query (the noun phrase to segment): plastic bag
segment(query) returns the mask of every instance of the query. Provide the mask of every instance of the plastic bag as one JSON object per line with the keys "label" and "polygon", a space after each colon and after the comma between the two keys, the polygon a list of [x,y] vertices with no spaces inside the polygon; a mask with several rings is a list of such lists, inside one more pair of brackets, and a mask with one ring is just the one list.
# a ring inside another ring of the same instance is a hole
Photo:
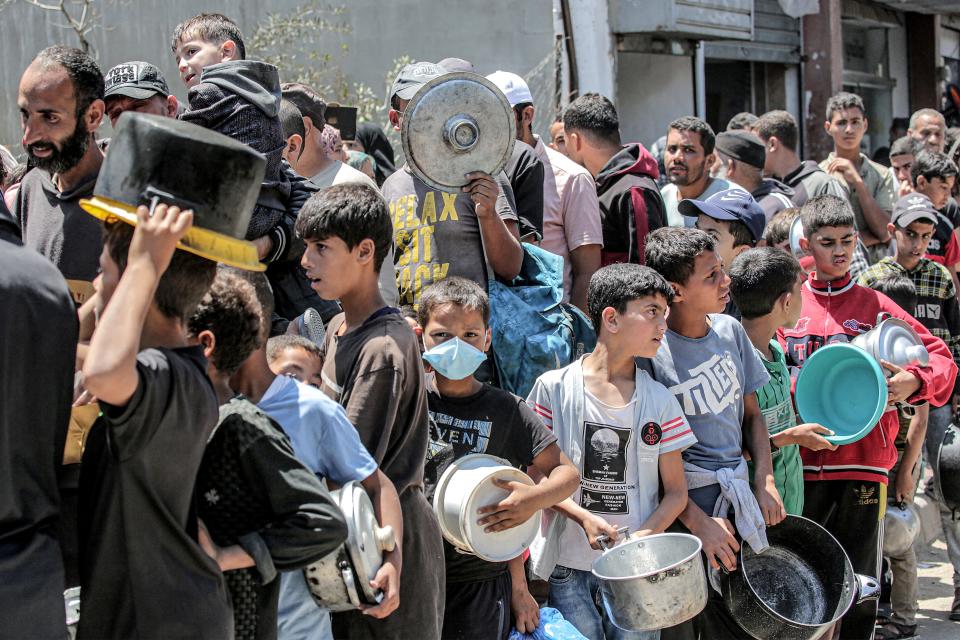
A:
{"label": "plastic bag", "polygon": [[509,633],[508,640],[588,640],[571,623],[565,620],[558,610],[548,607],[542,607],[540,611],[539,626],[530,634],[519,633],[515,628]]}

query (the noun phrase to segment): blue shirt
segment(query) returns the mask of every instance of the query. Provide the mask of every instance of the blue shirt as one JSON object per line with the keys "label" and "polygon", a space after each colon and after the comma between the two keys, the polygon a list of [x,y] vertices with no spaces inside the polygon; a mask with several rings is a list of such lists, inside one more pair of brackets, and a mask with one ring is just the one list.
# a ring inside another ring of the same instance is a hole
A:
{"label": "blue shirt", "polygon": [[[347,418],[343,408],[317,389],[301,383],[290,377],[277,375],[257,406],[279,423],[291,441],[295,454],[308,468],[319,476],[339,485],[352,481],[363,481],[379,468],[360,440],[357,431]],[[281,586],[278,611],[278,636],[280,640],[307,639],[327,640],[332,638],[329,613],[313,601],[302,572],[298,570],[281,574]]]}

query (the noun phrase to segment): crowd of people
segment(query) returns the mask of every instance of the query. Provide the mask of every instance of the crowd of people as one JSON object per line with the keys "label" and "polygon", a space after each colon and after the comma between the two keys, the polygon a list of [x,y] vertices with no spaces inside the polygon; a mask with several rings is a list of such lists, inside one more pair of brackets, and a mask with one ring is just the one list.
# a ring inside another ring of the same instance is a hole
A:
{"label": "crowd of people", "polygon": [[[502,70],[488,75],[515,111],[516,142],[503,172],[472,172],[460,193],[436,190],[395,160],[384,126],[400,131],[406,107],[424,84],[453,72],[479,72],[463,58],[406,64],[390,87],[388,123],[362,123],[351,141],[326,121],[325,98],[304,83],[285,83],[274,66],[246,58],[241,29],[223,14],[200,14],[176,26],[170,43],[189,102],[181,105],[155,64],[123,61],[103,74],[92,57],[59,45],[41,50],[21,76],[18,97],[26,164],[4,167],[0,213],[0,389],[0,638],[64,638],[64,589],[80,587],[78,638],[501,638],[535,631],[544,602],[590,639],[749,638],[714,587],[703,612],[678,626],[649,632],[619,629],[608,616],[593,567],[604,537],[615,543],[673,530],[699,537],[708,568],[736,572],[742,544],[759,553],[768,547],[766,530],[792,515],[813,519],[839,540],[857,573],[881,578],[884,509],[914,499],[924,458],[930,460],[957,412],[960,352],[958,171],[942,114],[931,108],[913,113],[904,136],[891,141],[887,166],[861,152],[868,112],[860,96],[842,92],[830,98],[824,117],[835,150],[820,162],[800,156],[798,124],[790,113],[740,114],[719,135],[700,117],[679,116],[651,149],[622,141],[616,105],[598,93],[579,96],[555,119],[547,141],[532,132],[538,106],[522,76]],[[917,333],[930,359],[903,367],[884,361],[890,408],[864,439],[838,447],[826,426],[797,420],[792,385],[807,360],[823,345],[850,342],[885,316],[904,321]],[[514,285],[539,250],[557,258],[556,300],[572,316],[583,316],[592,349],[537,372],[522,390],[504,380],[494,284]],[[445,539],[431,504],[439,478],[454,461],[481,452],[528,472],[534,483],[500,482],[506,496],[475,516],[488,533],[515,528],[541,513],[540,531],[527,553],[496,563],[462,552]],[[350,529],[330,490],[358,482],[395,538],[370,583],[381,599],[332,613],[316,603],[302,569],[340,548]],[[189,242],[207,195],[149,190],[135,202],[117,203],[109,195],[144,163],[179,165],[213,185],[211,193],[258,191],[251,212],[218,211],[224,219],[250,219],[236,242],[253,249],[262,266],[221,264]],[[252,185],[214,152],[186,159],[145,143],[131,154],[125,139],[137,118],[126,111],[190,123],[249,146],[262,158],[263,182]],[[863,640],[915,637],[917,630],[917,560],[914,548],[885,562],[893,576],[890,607],[857,603],[826,637]],[[940,507],[955,589],[950,618],[960,622],[960,521]],[[97,135],[105,117],[116,126],[114,143]],[[798,217],[803,237],[790,241]]]}

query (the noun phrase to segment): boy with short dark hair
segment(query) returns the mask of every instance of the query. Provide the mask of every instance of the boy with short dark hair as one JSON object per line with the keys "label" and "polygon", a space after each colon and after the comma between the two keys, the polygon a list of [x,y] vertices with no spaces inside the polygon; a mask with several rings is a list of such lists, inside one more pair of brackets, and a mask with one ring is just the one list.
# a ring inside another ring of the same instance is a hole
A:
{"label": "boy with short dark hair", "polygon": [[790,230],[794,220],[799,214],[800,209],[797,207],[791,207],[776,214],[767,224],[764,230],[763,239],[766,246],[774,247],[792,254],[789,242]]}
{"label": "boy with short dark hair", "polygon": [[[489,302],[486,294],[475,282],[453,276],[424,290],[417,315],[426,349],[423,357],[435,376],[436,389],[428,393],[431,422],[431,442],[424,481],[434,487],[447,466],[465,455],[481,453],[505,459],[513,466],[532,469],[543,478],[533,489],[511,483],[497,483],[512,493],[497,504],[482,508],[480,522],[494,532],[520,525],[541,509],[547,509],[569,497],[578,483],[578,472],[557,445],[556,439],[523,400],[507,392],[479,382],[472,373],[483,361],[492,337],[489,325]],[[442,638],[505,638],[511,629],[510,616],[505,614],[509,602],[517,630],[530,634],[538,625],[538,607],[527,589],[523,555],[506,562],[494,563],[463,554],[444,541],[447,588]],[[452,455],[443,452],[452,447]]]}
{"label": "boy with short dark hair", "polygon": [[[853,282],[848,272],[857,237],[853,212],[847,202],[834,196],[820,196],[807,202],[801,211],[805,238],[800,241],[801,247],[813,257],[815,266],[803,288],[803,313],[795,328],[778,330],[778,338],[793,374],[820,347],[827,343],[848,342],[862,332],[873,328],[881,311],[905,321],[917,332],[930,355],[929,367],[910,365],[902,368],[887,362],[881,364],[891,375],[887,380],[889,404],[907,402],[914,404],[925,401],[943,405],[949,400],[957,371],[946,345],[886,297]],[[881,418],[877,427],[861,440],[840,447],[835,451],[800,451],[804,464],[805,493],[804,515],[827,528],[844,548],[856,572],[878,578],[881,549],[881,523],[886,503],[887,474],[896,461],[895,436],[899,427],[896,412],[888,411]],[[842,621],[842,638],[870,637],[875,623],[876,603],[866,602],[851,608]]]}
{"label": "boy with short dark hair", "polygon": [[[721,313],[729,301],[730,278],[724,272],[714,239],[701,229],[665,228],[651,234],[647,247],[647,264],[656,269],[671,285],[675,292],[663,345],[654,357],[640,363],[677,398],[698,442],[684,452],[684,467],[690,497],[679,519],[682,526],[701,539],[707,560],[714,569],[734,570],[740,545],[734,531],[758,553],[767,548],[765,526],[778,523],[786,516],[773,476],[768,430],[757,401],[757,393],[770,379],[746,333],[738,321]],[[708,638],[743,637],[741,632],[726,610],[718,593],[712,589],[707,607],[699,616],[669,632],[682,634],[691,629]],[[744,451],[748,451],[755,467],[752,489]]]}
{"label": "boy with short dark hair", "polygon": [[323,364],[322,348],[307,338],[297,335],[283,334],[268,339],[266,355],[271,369],[276,375],[290,376],[305,384],[318,388],[322,385],[321,371]]}
{"label": "boy with short dark hair", "polygon": [[223,571],[233,605],[235,636],[238,640],[269,640],[277,637],[277,610],[280,587],[279,571],[297,570],[333,551],[346,538],[347,528],[343,515],[319,479],[296,458],[290,443],[278,424],[230,386],[230,378],[260,342],[260,309],[252,285],[222,269],[188,322],[190,341],[201,346],[208,361],[207,370],[220,404],[220,420],[205,449],[195,486],[197,512],[201,521],[200,542]]}
{"label": "boy with short dark hair", "polygon": [[957,272],[960,267],[960,242],[957,238],[955,230],[960,221],[950,214],[956,211],[956,204],[951,201],[951,193],[957,179],[958,168],[946,154],[925,151],[921,151],[915,158],[910,170],[910,174],[914,191],[929,198],[938,214],[934,235],[928,244],[926,257],[945,266],[951,274],[956,288],[958,284]]}
{"label": "boy with short dark hair", "polygon": [[98,398],[103,416],[91,428],[83,454],[80,485],[80,574],[83,593],[78,638],[124,638],[158,635],[168,637],[220,638],[234,633],[233,620],[225,582],[217,565],[196,542],[197,523],[192,510],[194,484],[206,442],[217,421],[217,397],[206,375],[202,348],[188,345],[185,323],[215,277],[216,263],[174,248],[192,224],[193,214],[160,204],[152,212],[140,205],[135,229],[122,222],[108,223],[101,257],[102,283],[100,294],[106,304],[82,369],[86,391]]}
{"label": "boy with short dark hair", "polygon": [[660,632],[630,632],[617,628],[599,604],[599,582],[589,569],[601,552],[596,538],[602,534],[616,541],[619,527],[627,527],[633,538],[666,531],[684,508],[688,497],[680,452],[697,442],[676,400],[644,370],[636,368],[635,357],[652,357],[660,348],[673,292],[668,283],[649,267],[624,263],[600,268],[591,278],[588,294],[588,308],[598,335],[596,350],[566,367],[540,376],[527,401],[557,437],[560,446],[581,472],[581,481],[573,496],[554,507],[531,549],[532,572],[550,580],[549,605],[556,608],[589,639],[654,640]]}
{"label": "boy with short dark hair", "polygon": [[444,576],[435,570],[443,561],[442,537],[434,515],[423,493],[423,467],[429,436],[427,400],[418,344],[413,331],[395,308],[386,306],[378,285],[380,269],[393,241],[393,228],[386,204],[374,189],[361,184],[342,184],[313,195],[302,208],[295,226],[306,247],[301,263],[314,290],[322,299],[338,299],[344,312],[331,320],[327,328],[322,391],[342,405],[364,444],[396,486],[402,508],[404,530],[415,533],[403,536],[402,555],[405,561],[400,590],[400,607],[386,620],[377,620],[351,612],[333,614],[334,635],[343,638],[439,638],[442,629]]}
{"label": "boy with short dark hair", "polygon": [[788,515],[802,515],[804,495],[802,465],[799,450],[800,446],[813,450],[837,448],[822,436],[833,433],[819,424],[797,424],[792,402],[790,377],[783,351],[776,339],[777,330],[783,327],[794,327],[802,311],[801,290],[804,279],[799,263],[789,254],[772,246],[746,250],[735,259],[729,270],[731,294],[742,314],[742,324],[770,377],[769,381],[757,391],[757,399],[770,435],[771,454],[775,484]]}

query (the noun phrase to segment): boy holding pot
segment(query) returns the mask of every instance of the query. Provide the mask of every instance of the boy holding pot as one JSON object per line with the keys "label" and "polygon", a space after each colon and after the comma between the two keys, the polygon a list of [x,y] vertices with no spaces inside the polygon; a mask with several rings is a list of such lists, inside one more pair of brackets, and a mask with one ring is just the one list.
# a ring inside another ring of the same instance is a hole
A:
{"label": "boy holding pot", "polygon": [[[817,348],[830,343],[848,342],[861,333],[872,329],[879,313],[885,312],[910,324],[920,337],[930,356],[928,367],[912,365],[902,368],[888,362],[880,363],[889,374],[887,382],[889,404],[930,402],[936,405],[945,404],[950,398],[958,370],[946,345],[884,295],[853,283],[849,271],[857,236],[853,213],[846,200],[826,195],[810,199],[800,211],[805,238],[800,240],[801,248],[813,257],[815,266],[802,290],[803,312],[794,329],[779,329],[778,338],[794,377]],[[896,410],[884,413],[878,425],[865,438],[832,451],[801,450],[805,479],[804,515],[825,527],[841,544],[851,560],[855,572],[878,578],[881,553],[881,524],[886,503],[887,474],[897,461],[894,440],[899,428]],[[873,636],[876,612],[876,602],[869,600],[851,608],[841,622],[840,638],[867,639]]]}

